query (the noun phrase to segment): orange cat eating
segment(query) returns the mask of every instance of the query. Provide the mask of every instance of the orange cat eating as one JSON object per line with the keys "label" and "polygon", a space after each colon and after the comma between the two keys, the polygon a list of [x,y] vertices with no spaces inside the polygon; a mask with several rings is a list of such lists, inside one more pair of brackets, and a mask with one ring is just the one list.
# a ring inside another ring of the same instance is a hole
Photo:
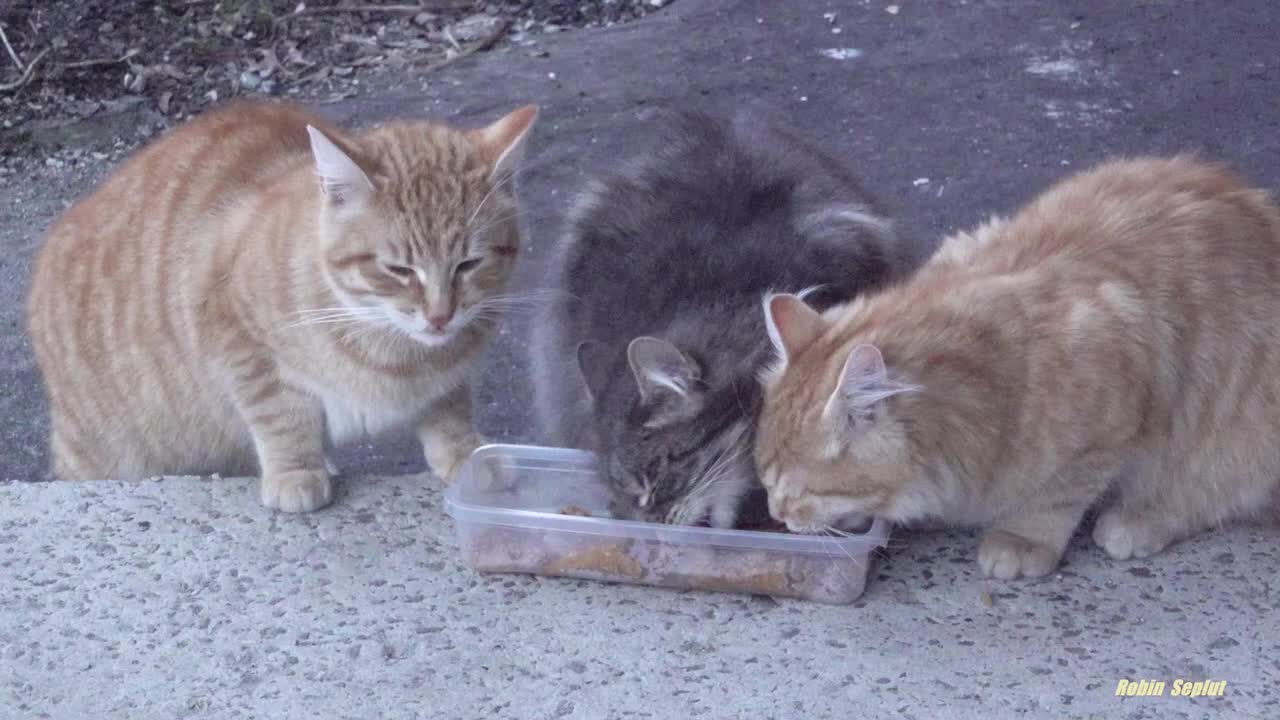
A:
{"label": "orange cat eating", "polygon": [[780,359],[765,376],[765,399],[758,429],[756,460],[773,515],[794,530],[816,532],[856,515],[878,515],[901,523],[927,519],[986,528],[976,555],[983,574],[1004,578],[1052,573],[1085,511],[1101,506],[1092,538],[1114,558],[1142,557],[1230,520],[1262,513],[1274,500],[1280,473],[1280,214],[1270,198],[1220,167],[1177,156],[1110,162],[1057,183],[1015,215],[950,238],[915,277],[882,292],[818,314],[792,295],[767,299],[766,320]]}

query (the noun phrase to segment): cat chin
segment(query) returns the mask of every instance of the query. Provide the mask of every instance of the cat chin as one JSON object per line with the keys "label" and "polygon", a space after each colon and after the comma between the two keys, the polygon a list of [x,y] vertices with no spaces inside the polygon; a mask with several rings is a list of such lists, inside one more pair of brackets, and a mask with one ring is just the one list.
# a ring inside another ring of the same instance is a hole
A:
{"label": "cat chin", "polygon": [[427,347],[437,348],[448,345],[456,335],[456,331],[452,331],[441,334],[431,334],[415,331],[407,333],[411,338],[418,343]]}
{"label": "cat chin", "polygon": [[462,327],[461,323],[447,328],[444,333],[430,333],[415,329],[407,328],[397,324],[397,329],[407,337],[420,345],[431,348],[439,348],[449,345],[458,335]]}

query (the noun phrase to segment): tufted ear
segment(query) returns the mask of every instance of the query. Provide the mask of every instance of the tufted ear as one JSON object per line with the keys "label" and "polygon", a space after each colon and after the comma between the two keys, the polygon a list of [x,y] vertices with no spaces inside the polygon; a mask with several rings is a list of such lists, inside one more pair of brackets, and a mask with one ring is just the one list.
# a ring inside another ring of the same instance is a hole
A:
{"label": "tufted ear", "polygon": [[700,386],[701,372],[696,363],[670,342],[654,337],[641,336],[631,341],[627,352],[629,364],[635,378],[642,402],[648,406],[649,414],[644,426],[654,428],[692,417],[701,409],[705,393]]}
{"label": "tufted ear", "polygon": [[320,177],[322,191],[331,203],[336,206],[347,205],[354,201],[362,200],[367,197],[373,186],[368,176],[348,153],[343,150],[322,132],[311,125],[307,125],[316,173]]}
{"label": "tufted ear", "polygon": [[672,394],[684,397],[690,395],[700,374],[696,365],[670,342],[652,337],[642,336],[632,340],[628,347],[628,361],[635,378],[643,400],[650,401],[663,394]]}
{"label": "tufted ear", "polygon": [[919,386],[909,384],[890,378],[880,350],[873,345],[859,344],[851,350],[844,363],[836,386],[823,410],[823,416],[837,425],[841,434],[851,431],[857,432],[867,429],[879,415],[885,400],[898,394],[920,390]]}
{"label": "tufted ear", "polygon": [[824,322],[820,314],[804,302],[801,296],[789,294],[771,294],[766,297],[764,302],[766,326],[769,336],[782,364],[786,364],[790,358],[816,340],[825,328]]}
{"label": "tufted ear", "polygon": [[515,110],[486,127],[471,131],[471,135],[485,158],[491,165],[490,180],[496,182],[504,179],[512,174],[523,158],[524,146],[530,131],[540,112],[539,107],[535,105],[527,105]]}

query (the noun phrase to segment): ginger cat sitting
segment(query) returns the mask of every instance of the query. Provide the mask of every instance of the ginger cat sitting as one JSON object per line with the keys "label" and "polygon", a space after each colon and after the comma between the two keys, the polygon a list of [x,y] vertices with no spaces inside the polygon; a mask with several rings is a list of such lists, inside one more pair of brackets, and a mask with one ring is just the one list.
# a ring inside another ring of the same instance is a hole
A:
{"label": "ginger cat sitting", "polygon": [[327,445],[398,427],[416,427],[430,468],[447,480],[474,447],[467,377],[492,325],[521,243],[511,179],[537,108],[526,106],[481,129],[466,130],[429,122],[396,122],[354,135],[290,104],[244,104],[209,112],[138,152],[94,192],[68,210],[53,228],[35,264],[27,312],[35,354],[47,388],[51,419],[50,453],[56,477],[82,479],[250,472],[258,462],[263,504],[289,512],[310,511],[329,503],[332,490]]}
{"label": "ginger cat sitting", "polygon": [[1092,538],[1114,558],[1145,557],[1184,537],[1266,509],[1280,482],[1280,225],[1280,212],[1264,192],[1249,188],[1223,168],[1180,157],[1110,162],[1059,182],[1016,215],[950,238],[914,278],[886,291],[818,314],[792,295],[766,299],[766,322],[780,358],[764,379],[766,389],[755,456],[774,516],[796,531],[819,531],[851,515],[878,515],[900,523],[928,519],[987,526],[976,555],[983,574],[1000,578],[1046,575],[1055,569],[1073,532],[1090,506],[1102,505]]}

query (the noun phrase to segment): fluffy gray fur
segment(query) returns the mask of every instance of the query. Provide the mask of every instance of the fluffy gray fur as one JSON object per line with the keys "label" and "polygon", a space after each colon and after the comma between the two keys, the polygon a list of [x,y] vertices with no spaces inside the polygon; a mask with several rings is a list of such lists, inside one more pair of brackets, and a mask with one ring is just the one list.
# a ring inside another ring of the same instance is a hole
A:
{"label": "fluffy gray fur", "polygon": [[766,292],[816,288],[806,299],[821,309],[903,275],[915,264],[879,203],[864,192],[846,169],[798,139],[743,113],[729,118],[677,111],[659,119],[654,143],[613,173],[594,181],[575,209],[553,270],[561,294],[537,316],[532,346],[537,416],[545,443],[595,450],[613,491],[615,516],[659,522],[730,527],[763,515],[763,492],[750,461],[753,429],[761,395],[755,373],[772,357],[760,310]]}

